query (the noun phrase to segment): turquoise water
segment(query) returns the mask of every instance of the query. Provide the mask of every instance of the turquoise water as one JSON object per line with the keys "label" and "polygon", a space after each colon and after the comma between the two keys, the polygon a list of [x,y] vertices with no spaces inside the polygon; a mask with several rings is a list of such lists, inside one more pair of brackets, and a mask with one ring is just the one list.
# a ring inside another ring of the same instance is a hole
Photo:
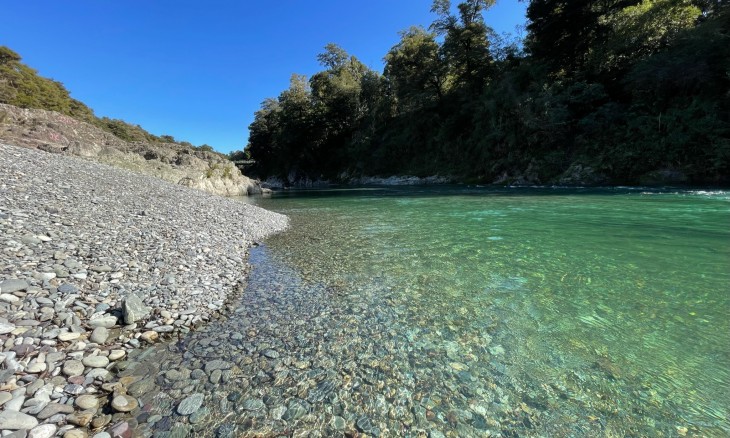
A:
{"label": "turquoise water", "polygon": [[361,312],[376,312],[386,340],[370,339],[371,350],[388,344],[388,333],[403,341],[403,362],[396,348],[392,357],[398,373],[416,379],[437,363],[445,366],[418,405],[437,414],[432,427],[456,437],[461,423],[468,424],[472,431],[489,430],[516,436],[730,436],[730,192],[632,189],[580,190],[554,189],[488,189],[453,187],[449,188],[386,188],[289,192],[255,200],[259,206],[290,215],[292,229],[267,241],[265,259],[284,263],[296,272],[298,288],[327,286],[332,292],[332,303],[362,304]]}

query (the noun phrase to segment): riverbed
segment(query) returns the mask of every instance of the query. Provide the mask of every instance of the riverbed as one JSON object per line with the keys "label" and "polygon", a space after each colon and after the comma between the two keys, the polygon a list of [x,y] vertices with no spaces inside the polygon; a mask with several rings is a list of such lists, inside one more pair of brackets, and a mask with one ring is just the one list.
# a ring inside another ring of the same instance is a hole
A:
{"label": "riverbed", "polygon": [[[583,189],[542,188],[498,189],[457,186],[447,187],[371,188],[288,192],[254,200],[257,205],[290,216],[290,230],[270,238],[251,252],[252,271],[246,291],[230,318],[188,335],[173,345],[160,346],[127,372],[154,382],[139,427],[152,433],[220,436],[257,435],[332,436],[357,433],[378,436],[727,436],[730,432],[730,344],[730,294],[730,195],[729,191],[633,188]],[[180,401],[194,397],[195,414],[178,413]]]}

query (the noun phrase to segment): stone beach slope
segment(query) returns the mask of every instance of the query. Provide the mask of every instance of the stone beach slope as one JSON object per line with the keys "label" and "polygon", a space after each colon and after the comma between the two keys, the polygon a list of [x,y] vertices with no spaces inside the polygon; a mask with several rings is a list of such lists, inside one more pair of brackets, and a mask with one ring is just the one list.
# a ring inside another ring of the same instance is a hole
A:
{"label": "stone beach slope", "polygon": [[3,437],[14,431],[14,436],[63,437],[108,436],[104,431],[128,411],[136,408],[137,401],[126,393],[124,385],[115,381],[115,372],[124,368],[124,359],[129,350],[159,338],[185,332],[227,311],[226,300],[242,287],[247,249],[252,243],[287,227],[288,218],[253,206],[117,168],[75,158],[31,149],[0,144],[0,369],[0,430]]}
{"label": "stone beach slope", "polygon": [[196,149],[177,143],[127,142],[98,127],[56,112],[37,109],[26,109],[0,103],[0,143],[39,149],[49,152],[76,156],[149,175],[174,183],[225,196],[244,196],[262,192],[259,183],[243,175],[233,163],[220,154]]}

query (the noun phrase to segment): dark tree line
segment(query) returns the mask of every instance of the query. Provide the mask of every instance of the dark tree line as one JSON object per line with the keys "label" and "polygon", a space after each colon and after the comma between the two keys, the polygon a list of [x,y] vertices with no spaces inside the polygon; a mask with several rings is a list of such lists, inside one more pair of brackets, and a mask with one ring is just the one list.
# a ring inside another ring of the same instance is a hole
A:
{"label": "dark tree line", "polygon": [[453,10],[448,0],[434,0],[432,11],[437,17],[429,29],[413,27],[401,33],[400,41],[385,55],[384,73],[374,72],[336,45],[330,44],[318,58],[325,69],[308,79],[294,74],[289,88],[276,99],[266,99],[251,125],[247,151],[257,162],[255,171],[262,177],[276,176],[292,183],[304,179],[344,179],[350,176],[407,174],[426,175],[454,175],[465,181],[584,182],[637,183],[664,175],[691,183],[728,183],[730,175],[730,16],[726,2],[709,0],[531,0],[527,12],[529,22],[524,44],[505,42],[484,23],[483,13],[494,0],[465,0]]}

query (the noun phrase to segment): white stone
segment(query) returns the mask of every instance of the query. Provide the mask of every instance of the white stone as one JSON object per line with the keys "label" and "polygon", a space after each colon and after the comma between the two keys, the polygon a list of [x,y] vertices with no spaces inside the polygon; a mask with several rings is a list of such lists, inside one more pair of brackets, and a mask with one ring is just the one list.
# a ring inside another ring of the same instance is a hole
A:
{"label": "white stone", "polygon": [[57,428],[55,425],[49,424],[44,424],[35,427],[28,433],[27,438],[50,438],[54,436],[56,432]]}
{"label": "white stone", "polygon": [[10,303],[16,303],[20,301],[20,298],[14,295],[7,293],[4,293],[0,294],[0,301],[4,301]]}
{"label": "white stone", "polygon": [[38,420],[35,418],[29,415],[15,411],[6,410],[1,412],[0,413],[0,429],[16,430],[25,429],[31,429],[38,425]]}
{"label": "white stone", "polygon": [[77,339],[81,337],[81,333],[69,332],[63,332],[65,333],[61,333],[58,335],[58,339],[62,341],[68,341]]}

